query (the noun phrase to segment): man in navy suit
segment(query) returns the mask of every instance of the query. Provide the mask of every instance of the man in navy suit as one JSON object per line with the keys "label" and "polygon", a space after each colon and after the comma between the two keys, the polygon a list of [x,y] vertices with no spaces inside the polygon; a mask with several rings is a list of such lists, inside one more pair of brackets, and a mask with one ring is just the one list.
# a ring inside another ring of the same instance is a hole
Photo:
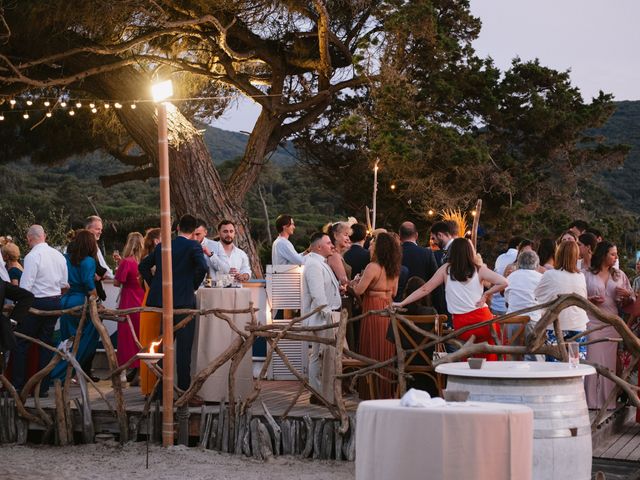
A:
{"label": "man in navy suit", "polygon": [[[173,299],[175,309],[193,309],[196,305],[195,292],[202,282],[207,272],[208,268],[201,245],[193,239],[193,233],[198,225],[197,219],[191,215],[187,214],[181,217],[178,224],[178,235],[171,243],[172,251]],[[191,383],[190,372],[191,353],[195,329],[195,322],[191,321],[183,328],[175,332],[177,373],[178,387],[183,390],[187,389]],[[153,254],[140,261],[139,272],[150,287],[146,305],[154,307],[162,307],[162,277],[161,244],[157,244]],[[174,325],[184,319],[187,315],[174,315]],[[152,274],[152,267],[156,267],[155,274]]]}
{"label": "man in navy suit", "polygon": [[409,278],[416,276],[422,279],[426,282],[434,275],[438,267],[432,250],[427,248],[421,247],[417,244],[418,234],[416,227],[413,223],[408,221],[402,223],[399,230],[399,234],[402,245],[402,264],[406,266],[409,270]]}
{"label": "man in navy suit", "polygon": [[359,223],[357,223],[351,226],[352,232],[350,239],[352,243],[350,249],[345,252],[344,255],[345,262],[352,267],[351,276],[352,280],[356,275],[361,273],[370,261],[370,254],[368,250],[364,248],[364,243],[366,236],[366,226]]}

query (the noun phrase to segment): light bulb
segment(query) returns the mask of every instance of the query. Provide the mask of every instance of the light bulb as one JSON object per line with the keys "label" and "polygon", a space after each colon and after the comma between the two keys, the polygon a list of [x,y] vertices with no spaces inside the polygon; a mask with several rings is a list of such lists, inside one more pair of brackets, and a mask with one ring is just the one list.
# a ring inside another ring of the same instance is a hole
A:
{"label": "light bulb", "polygon": [[77,108],[81,108],[82,107],[82,103],[80,102],[78,102],[75,104]]}
{"label": "light bulb", "polygon": [[137,104],[133,103],[130,105],[131,109],[136,109],[136,105]]}
{"label": "light bulb", "polygon": [[89,107],[93,109],[94,107],[95,109],[95,105],[94,103],[90,103],[89,106]]}
{"label": "light bulb", "polygon": [[62,106],[64,109],[67,105],[67,103],[63,101],[60,103],[61,108]]}
{"label": "light bulb", "polygon": [[123,107],[122,106],[120,103],[117,102],[114,104],[115,108],[119,109]]}
{"label": "light bulb", "polygon": [[52,115],[52,114],[50,111],[45,113],[46,117],[50,118]]}
{"label": "light bulb", "polygon": [[34,104],[33,103],[31,100],[27,100],[26,103],[29,107],[30,106]]}
{"label": "light bulb", "polygon": [[9,103],[10,103],[12,107],[15,106],[16,102],[16,100],[14,99],[10,99]]}
{"label": "light bulb", "polygon": [[5,119],[4,115],[0,115],[0,121],[3,121]]}
{"label": "light bulb", "polygon": [[95,114],[96,112],[97,114],[97,110],[94,106],[91,110],[91,112]]}
{"label": "light bulb", "polygon": [[110,104],[109,103],[105,103],[104,106],[105,109],[109,109],[110,108]]}
{"label": "light bulb", "polygon": [[69,113],[70,116],[74,116],[75,115],[75,111],[74,110],[70,110]]}
{"label": "light bulb", "polygon": [[51,106],[50,105],[50,100],[49,102],[48,100],[44,102],[44,106],[47,107]]}
{"label": "light bulb", "polygon": [[24,113],[23,116],[24,119],[29,119],[29,115],[28,113]]}

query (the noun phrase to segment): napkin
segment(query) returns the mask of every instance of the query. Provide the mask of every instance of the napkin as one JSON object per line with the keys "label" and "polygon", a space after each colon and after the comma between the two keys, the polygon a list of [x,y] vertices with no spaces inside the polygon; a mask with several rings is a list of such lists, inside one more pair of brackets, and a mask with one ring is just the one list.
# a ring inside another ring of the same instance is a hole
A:
{"label": "napkin", "polygon": [[403,396],[400,401],[400,405],[406,407],[421,407],[419,408],[442,406],[447,403],[440,397],[431,398],[429,394],[426,391],[410,388]]}

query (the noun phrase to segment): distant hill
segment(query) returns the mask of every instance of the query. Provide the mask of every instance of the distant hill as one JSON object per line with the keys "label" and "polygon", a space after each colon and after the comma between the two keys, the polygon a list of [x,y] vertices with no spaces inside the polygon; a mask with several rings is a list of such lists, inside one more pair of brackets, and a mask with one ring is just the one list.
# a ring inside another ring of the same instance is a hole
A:
{"label": "distant hill", "polygon": [[[211,154],[215,164],[218,165],[226,161],[236,159],[243,155],[248,139],[248,135],[243,133],[228,131],[206,125],[202,125],[204,132],[204,140]],[[296,163],[296,155],[295,148],[291,142],[285,142],[283,146],[279,147],[270,158],[271,163],[280,166],[290,166]]]}
{"label": "distant hill", "polygon": [[631,149],[623,165],[617,169],[602,174],[604,181],[612,195],[623,207],[635,213],[640,215],[640,101],[617,102],[617,110],[603,127],[595,131],[606,137],[608,143],[616,143],[630,145]]}

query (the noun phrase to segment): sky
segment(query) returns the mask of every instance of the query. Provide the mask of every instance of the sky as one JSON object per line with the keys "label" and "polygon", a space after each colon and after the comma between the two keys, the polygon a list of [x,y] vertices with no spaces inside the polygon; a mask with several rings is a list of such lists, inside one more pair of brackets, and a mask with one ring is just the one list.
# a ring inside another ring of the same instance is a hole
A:
{"label": "sky", "polygon": [[[541,64],[561,71],[570,70],[572,83],[580,89],[584,99],[588,102],[602,90],[606,93],[612,93],[616,100],[640,100],[640,33],[637,23],[640,16],[640,0],[471,0],[471,12],[482,20],[482,30],[474,45],[479,56],[490,56],[498,68],[507,69],[514,57],[518,56],[524,61],[538,58]],[[261,109],[252,101],[246,100],[230,108],[223,116],[212,123],[215,127],[236,131],[251,131]]]}

